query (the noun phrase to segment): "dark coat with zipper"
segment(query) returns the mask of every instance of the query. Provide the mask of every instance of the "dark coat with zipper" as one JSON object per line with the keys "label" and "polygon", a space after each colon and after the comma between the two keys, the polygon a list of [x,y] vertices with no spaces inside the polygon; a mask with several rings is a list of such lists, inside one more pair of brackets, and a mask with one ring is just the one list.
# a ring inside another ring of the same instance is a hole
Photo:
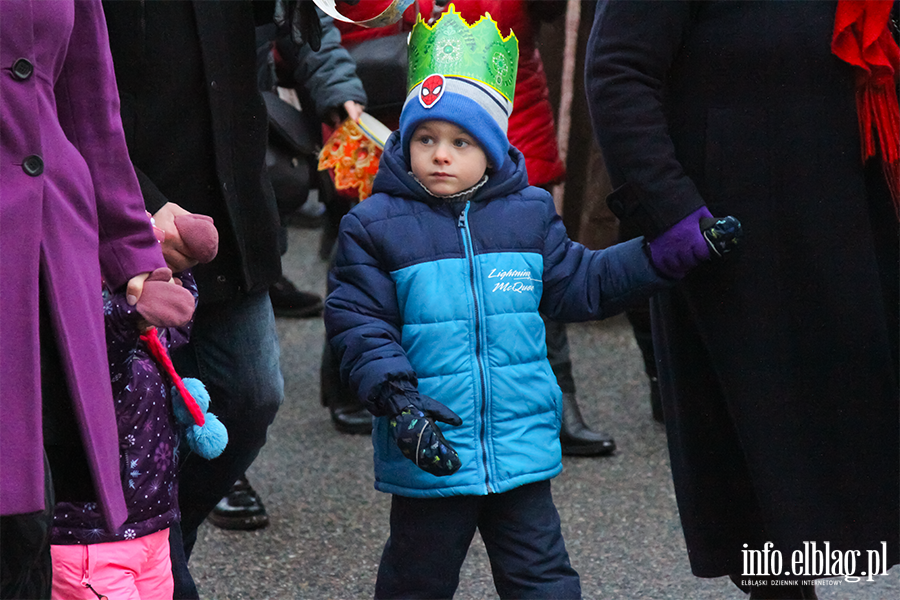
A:
{"label": "dark coat with zipper", "polygon": [[610,198],[612,208],[652,237],[705,203],[714,215],[736,215],[746,231],[741,253],[724,269],[699,268],[654,304],[654,330],[675,488],[693,573],[706,577],[742,573],[742,549],[759,550],[770,540],[786,559],[807,540],[845,551],[863,551],[888,545],[889,564],[897,563],[900,492],[898,455],[898,252],[897,221],[878,163],[861,164],[853,68],[830,53],[836,2],[600,2],[588,47],[586,82],[594,126],[615,186],[627,185]]}
{"label": "dark coat with zipper", "polygon": [[209,264],[197,265],[194,270],[202,304],[230,298],[239,293],[265,291],[281,274],[278,238],[279,216],[265,167],[267,124],[266,108],[257,86],[255,33],[254,24],[272,20],[273,3],[242,1],[180,1],[170,2],[104,1],[128,148],[137,172],[147,208],[153,214],[167,202],[174,202],[186,210],[212,216],[219,232],[219,255]]}

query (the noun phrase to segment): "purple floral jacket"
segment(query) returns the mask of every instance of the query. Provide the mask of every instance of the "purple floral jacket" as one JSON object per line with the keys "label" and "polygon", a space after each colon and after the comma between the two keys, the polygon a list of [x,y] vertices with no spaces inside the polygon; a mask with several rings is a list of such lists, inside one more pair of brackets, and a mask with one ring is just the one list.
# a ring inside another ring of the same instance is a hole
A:
{"label": "purple floral jacket", "polygon": [[[179,518],[177,481],[178,459],[177,450],[182,429],[176,424],[171,405],[171,380],[149,353],[147,346],[140,338],[141,331],[138,326],[142,316],[126,302],[124,293],[114,294],[104,292],[104,310],[110,372],[118,431],[121,478],[128,514],[125,524],[115,532],[109,531],[96,502],[61,502],[56,505],[51,536],[51,544],[92,544],[135,539],[164,529]],[[191,327],[189,323],[181,328],[158,328],[159,338],[169,351],[188,342]],[[197,297],[196,285],[190,273],[182,273],[180,277],[185,287]]]}

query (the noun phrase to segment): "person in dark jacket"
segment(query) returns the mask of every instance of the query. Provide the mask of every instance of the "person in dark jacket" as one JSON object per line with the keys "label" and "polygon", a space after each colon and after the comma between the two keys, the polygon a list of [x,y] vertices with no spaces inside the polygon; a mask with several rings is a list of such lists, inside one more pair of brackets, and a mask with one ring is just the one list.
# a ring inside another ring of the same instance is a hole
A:
{"label": "person in dark jacket", "polygon": [[[419,15],[429,15],[432,8],[431,0],[416,0],[405,9],[397,23],[375,28],[365,27],[356,23],[336,20],[334,24],[341,34],[341,44],[358,57],[365,57],[355,68],[375,103],[366,106],[366,112],[380,121],[392,131],[397,128],[405,92],[403,84],[397,85],[397,79],[404,79],[406,73],[397,74],[398,63],[390,63],[392,68],[386,70],[385,64],[379,64],[377,53],[368,48],[368,44],[400,39],[405,49],[406,39]],[[328,409],[332,423],[337,431],[347,434],[370,435],[372,430],[372,416],[340,379],[340,369],[329,344],[325,338],[320,366],[320,398],[322,405]],[[327,203],[320,245],[320,256],[324,259],[332,260],[341,218],[360,200],[357,188],[338,190],[334,183],[333,173],[320,172],[319,196]]]}
{"label": "person in dark jacket", "polygon": [[372,195],[343,217],[325,310],[326,331],[341,362],[341,376],[374,416],[375,488],[392,494],[391,529],[378,572],[375,598],[449,598],[458,586],[460,568],[477,527],[484,539],[500,597],[580,598],[579,576],[569,563],[548,481],[562,471],[560,437],[561,391],[548,361],[541,313],[561,322],[604,319],[672,284],[656,270],[641,238],[597,252],[570,241],[548,191],[529,185],[523,154],[510,145],[506,133],[515,84],[518,46],[513,35],[504,40],[489,16],[470,26],[452,9],[432,27],[418,21],[409,39],[410,89],[397,130],[386,143]]}
{"label": "person in dark jacket", "polygon": [[178,373],[202,380],[211,394],[211,411],[220,417],[229,432],[229,443],[223,454],[210,462],[189,454],[181,464],[179,494],[181,523],[172,527],[172,556],[176,598],[199,597],[186,565],[201,523],[252,463],[266,441],[266,433],[283,399],[283,381],[279,364],[279,348],[268,290],[281,276],[278,236],[279,218],[265,166],[267,113],[257,85],[255,25],[273,20],[274,3],[242,1],[104,2],[104,6],[129,153],[138,173],[145,204],[166,236],[162,246],[168,263],[176,273],[193,264],[174,223],[175,216],[188,212],[212,216],[219,233],[219,253],[213,261],[193,268],[200,296],[190,343],[172,354]]}
{"label": "person in dark jacket", "polygon": [[[898,150],[896,85],[900,54],[891,35],[890,2],[600,2],[587,50],[586,82],[594,128],[617,191],[609,198],[613,210],[649,237],[702,206],[739,215],[745,230],[744,248],[726,271],[700,268],[653,301],[653,331],[675,489],[692,570],[699,577],[729,576],[746,589],[746,552],[762,551],[768,541],[784,558],[786,572],[791,554],[812,543],[843,553],[875,551],[880,557],[879,574],[898,562],[900,540],[900,437],[898,407],[898,220],[889,185],[896,191]],[[812,585],[754,587],[751,598],[815,598]],[[864,21],[870,45],[864,54],[855,35]],[[883,107],[883,121],[866,107]],[[869,571],[861,560],[856,571]]]}
{"label": "person in dark jacket", "polygon": [[[362,112],[366,97],[361,84],[355,75],[353,61],[340,44],[340,37],[331,18],[318,11],[322,34],[318,50],[313,50],[309,44],[296,44],[290,32],[281,32],[274,22],[256,27],[258,84],[261,90],[271,92],[268,101],[270,124],[286,119],[276,127],[312,128],[316,126],[306,112],[331,121],[340,121],[346,116],[356,119]],[[278,143],[270,138],[267,156],[267,170],[279,209],[279,253],[285,255],[288,244],[285,220],[307,200],[311,177],[308,171],[314,168],[301,157],[297,164],[293,155],[289,163]],[[215,505],[207,520],[217,527],[232,530],[254,530],[268,526],[268,517],[261,499],[249,483],[246,474],[240,474],[231,490]],[[320,315],[322,308],[322,298],[317,294],[297,289],[283,274],[267,291],[276,317],[306,318]],[[276,83],[296,88],[307,110],[301,111],[281,99],[272,91]],[[280,62],[289,66],[290,75],[281,81],[275,67]],[[320,136],[310,132],[310,146]],[[279,62],[275,57],[282,54],[287,58]],[[279,53],[272,38],[277,38]]]}
{"label": "person in dark jacket", "polygon": [[[291,88],[297,92],[298,106],[293,107],[296,126],[303,128],[309,140],[308,156],[303,156],[300,164],[292,164],[282,171],[270,162],[269,170],[278,203],[282,223],[279,242],[282,256],[287,252],[287,231],[284,223],[288,217],[295,215],[307,200],[311,181],[315,172],[316,144],[321,145],[321,122],[332,126],[347,118],[358,119],[368,99],[356,74],[355,63],[341,43],[341,36],[332,18],[317,9],[322,34],[318,49],[314,50],[309,44],[296,44],[288,31],[279,31],[274,23],[257,28],[258,52],[263,63],[260,69],[260,89],[272,92],[276,87]],[[276,317],[305,318],[321,314],[322,300],[320,296],[311,292],[298,290],[290,280],[283,276],[268,290]],[[270,119],[278,118],[270,113]]]}

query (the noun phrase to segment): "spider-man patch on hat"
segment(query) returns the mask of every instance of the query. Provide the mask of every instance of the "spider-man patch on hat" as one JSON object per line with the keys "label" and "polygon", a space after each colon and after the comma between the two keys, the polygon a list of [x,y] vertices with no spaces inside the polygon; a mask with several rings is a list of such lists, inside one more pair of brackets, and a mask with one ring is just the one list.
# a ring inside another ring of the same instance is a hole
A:
{"label": "spider-man patch on hat", "polygon": [[444,92],[445,86],[444,76],[438,74],[433,74],[425,79],[422,83],[419,93],[419,100],[422,106],[427,109],[432,107],[440,99]]}

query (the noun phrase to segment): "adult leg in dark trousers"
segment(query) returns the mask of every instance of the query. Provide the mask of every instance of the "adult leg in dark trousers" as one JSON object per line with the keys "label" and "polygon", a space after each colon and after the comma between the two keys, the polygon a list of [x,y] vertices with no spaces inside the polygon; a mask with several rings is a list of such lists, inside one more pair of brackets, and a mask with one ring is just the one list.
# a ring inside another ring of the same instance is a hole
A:
{"label": "adult leg in dark trousers", "polygon": [[585,422],[578,406],[570,356],[566,324],[548,320],[542,316],[545,327],[548,360],[563,394],[563,416],[560,437],[563,455],[600,456],[613,453],[616,448],[614,439],[608,434],[590,429]]}
{"label": "adult leg in dark trousers", "polygon": [[182,539],[177,541],[178,532],[170,533],[173,548],[182,541],[184,553],[172,552],[176,599],[199,597],[186,567],[197,536],[197,530],[216,505],[229,491],[236,480],[248,469],[265,443],[267,429],[272,422],[283,399],[283,380],[279,364],[279,348],[271,304],[267,293],[263,291],[238,297],[229,301],[200,306],[195,314],[190,344],[174,352],[173,360],[180,375],[198,378],[204,383],[211,396],[210,411],[218,416],[229,432],[228,444],[222,455],[209,461],[185,451],[179,473],[179,500],[182,516],[180,528]]}
{"label": "adult leg in dark trousers", "polygon": [[[324,344],[320,367],[320,397],[322,405],[328,408],[334,426],[340,433],[368,435],[372,429],[372,416],[348,387],[342,384],[340,376],[340,366],[326,338]],[[331,261],[335,246],[341,218],[356,204],[350,196],[338,193],[328,173],[319,172],[319,194],[326,207],[326,218],[323,228],[320,252],[321,259]]]}
{"label": "adult leg in dark trousers", "polygon": [[[646,301],[642,306],[626,311],[626,315],[632,328],[635,340],[641,352],[650,389],[650,395],[651,413],[654,420],[660,423],[664,422],[663,410],[661,400],[655,354],[653,344],[649,301]],[[619,222],[618,242],[624,242],[639,236],[640,232],[631,225],[630,227]]]}
{"label": "adult leg in dark trousers", "polygon": [[[282,257],[286,254],[288,247],[288,233],[286,225],[293,214],[297,214],[308,199],[311,182],[310,172],[312,168],[307,157],[294,155],[284,143],[279,143],[278,139],[271,131],[266,156],[267,171],[270,177],[277,202],[281,226],[278,234],[279,250]],[[283,274],[269,289],[269,295],[276,316],[290,318],[308,318],[320,315],[323,308],[322,298],[317,294],[299,289]]]}
{"label": "adult leg in dark trousers", "polygon": [[40,297],[39,316],[42,417],[42,429],[44,448],[44,507],[42,511],[0,517],[0,599],[42,599],[51,597],[52,565],[50,549],[50,532],[56,499],[97,501],[85,452],[51,322],[51,316],[42,292]]}
{"label": "adult leg in dark trousers", "polygon": [[391,535],[384,549],[376,583],[375,597],[379,599],[402,598],[451,598],[458,587],[460,570],[477,527],[480,532],[490,560],[496,589],[500,597],[506,599],[552,598],[562,600],[582,597],[579,576],[571,566],[561,533],[559,515],[553,504],[549,480],[522,486],[504,493],[485,496],[457,496],[424,499],[393,496],[391,510]]}
{"label": "adult leg in dark trousers", "polygon": [[0,547],[0,598],[12,600],[24,598],[35,599],[49,599],[51,590],[51,560],[49,534],[52,525],[54,501],[49,464],[45,453],[45,510],[37,512],[0,517],[0,533],[2,540]]}
{"label": "adult leg in dark trousers", "polygon": [[637,344],[641,352],[650,389],[650,397],[651,413],[654,420],[660,423],[664,422],[655,355],[653,345],[649,302],[642,307],[626,311],[626,315],[631,326]]}

